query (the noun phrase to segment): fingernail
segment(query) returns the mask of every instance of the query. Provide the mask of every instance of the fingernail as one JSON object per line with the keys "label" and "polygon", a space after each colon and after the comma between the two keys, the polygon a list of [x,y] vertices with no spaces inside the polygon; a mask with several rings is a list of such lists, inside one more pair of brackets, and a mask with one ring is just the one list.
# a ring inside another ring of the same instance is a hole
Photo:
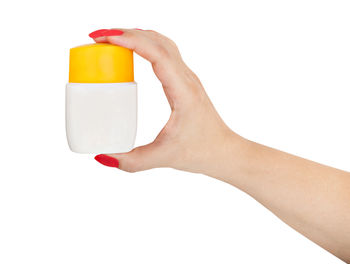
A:
{"label": "fingernail", "polygon": [[115,29],[111,29],[103,33],[104,35],[102,36],[119,36],[123,34],[124,32],[121,30]]}
{"label": "fingernail", "polygon": [[95,155],[95,160],[102,164],[106,166],[113,167],[119,168],[119,163],[118,159],[109,156],[107,155],[101,154],[96,156]]}
{"label": "fingernail", "polygon": [[89,34],[89,37],[94,38],[109,36],[119,36],[123,34],[124,32],[122,30],[114,29],[99,29],[101,30],[97,30]]}
{"label": "fingernail", "polygon": [[93,38],[97,38],[99,37],[106,36],[103,34],[109,30],[107,29],[102,29],[94,31],[89,34],[89,37]]}

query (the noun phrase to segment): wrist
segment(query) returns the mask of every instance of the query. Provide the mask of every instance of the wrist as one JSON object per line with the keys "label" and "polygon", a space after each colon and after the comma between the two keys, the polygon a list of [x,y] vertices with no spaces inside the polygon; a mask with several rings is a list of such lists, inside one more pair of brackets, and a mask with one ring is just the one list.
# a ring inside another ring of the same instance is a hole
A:
{"label": "wrist", "polygon": [[252,164],[252,158],[257,144],[242,137],[230,130],[225,137],[223,137],[219,144],[213,148],[211,159],[208,165],[202,173],[210,176],[229,183],[233,185],[237,185],[239,180],[243,177],[248,174],[254,164]]}

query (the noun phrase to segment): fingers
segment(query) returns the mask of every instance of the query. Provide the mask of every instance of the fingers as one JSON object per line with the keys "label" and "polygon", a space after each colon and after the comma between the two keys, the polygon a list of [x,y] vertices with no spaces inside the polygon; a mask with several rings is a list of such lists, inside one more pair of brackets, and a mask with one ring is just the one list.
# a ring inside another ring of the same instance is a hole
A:
{"label": "fingers", "polygon": [[97,42],[106,42],[124,47],[130,49],[134,51],[139,55],[149,61],[153,64],[159,64],[167,62],[170,63],[170,58],[180,60],[181,58],[176,46],[171,40],[160,34],[154,31],[146,31],[134,29],[116,29],[108,30],[102,29],[91,33],[90,36]]}
{"label": "fingers", "polygon": [[161,82],[165,90],[169,102],[172,107],[178,98],[181,97],[182,101],[188,96],[189,88],[188,81],[192,81],[197,82],[198,80],[192,76],[195,75],[190,71],[183,61],[177,47],[173,41],[166,37],[154,31],[147,30],[127,29],[114,29],[110,30],[99,30],[92,33],[89,35],[97,42],[105,42],[124,47],[132,50],[139,55],[152,63],[153,68],[156,75]]}
{"label": "fingers", "polygon": [[[133,172],[145,170],[158,167],[175,167],[177,160],[180,147],[178,142],[183,142],[178,137],[180,129],[193,126],[193,121],[189,115],[194,112],[193,109],[201,109],[206,105],[209,100],[199,80],[191,70],[185,65],[177,48],[173,41],[162,35],[156,32],[147,30],[147,31],[132,29],[113,29],[109,30],[100,30],[89,34],[97,43],[101,42],[121,46],[132,50],[142,57],[151,62],[154,71],[156,75],[161,82],[172,110],[171,116],[166,126],[160,133],[153,143],[144,146],[138,147],[128,153],[101,155],[96,156],[96,160],[105,165],[117,167],[124,171]],[[189,138],[194,133],[191,132],[187,135],[182,136],[182,138]],[[200,129],[196,135],[200,135],[204,132]],[[208,117],[199,117],[200,120]]]}

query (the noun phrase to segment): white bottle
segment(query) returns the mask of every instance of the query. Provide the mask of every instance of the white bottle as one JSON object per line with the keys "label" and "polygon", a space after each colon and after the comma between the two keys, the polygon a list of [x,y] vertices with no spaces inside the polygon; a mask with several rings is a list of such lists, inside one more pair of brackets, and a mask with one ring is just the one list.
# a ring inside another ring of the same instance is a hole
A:
{"label": "white bottle", "polygon": [[134,81],[133,70],[133,55],[132,51],[118,46],[107,44],[91,44],[72,48],[70,51],[70,61],[69,82],[66,87],[66,128],[68,143],[72,152],[83,153],[117,153],[128,152],[133,148],[136,135],[137,117],[137,85]]}

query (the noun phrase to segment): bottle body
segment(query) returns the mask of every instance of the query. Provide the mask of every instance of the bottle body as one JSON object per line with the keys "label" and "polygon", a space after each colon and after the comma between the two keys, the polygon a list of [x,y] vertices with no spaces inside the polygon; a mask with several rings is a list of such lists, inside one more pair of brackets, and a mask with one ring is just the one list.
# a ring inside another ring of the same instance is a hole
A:
{"label": "bottle body", "polygon": [[134,82],[124,82],[120,83],[68,83],[66,87],[66,130],[69,147],[73,152],[82,153],[121,153],[130,151],[134,145],[136,135],[137,121],[137,84]]}

